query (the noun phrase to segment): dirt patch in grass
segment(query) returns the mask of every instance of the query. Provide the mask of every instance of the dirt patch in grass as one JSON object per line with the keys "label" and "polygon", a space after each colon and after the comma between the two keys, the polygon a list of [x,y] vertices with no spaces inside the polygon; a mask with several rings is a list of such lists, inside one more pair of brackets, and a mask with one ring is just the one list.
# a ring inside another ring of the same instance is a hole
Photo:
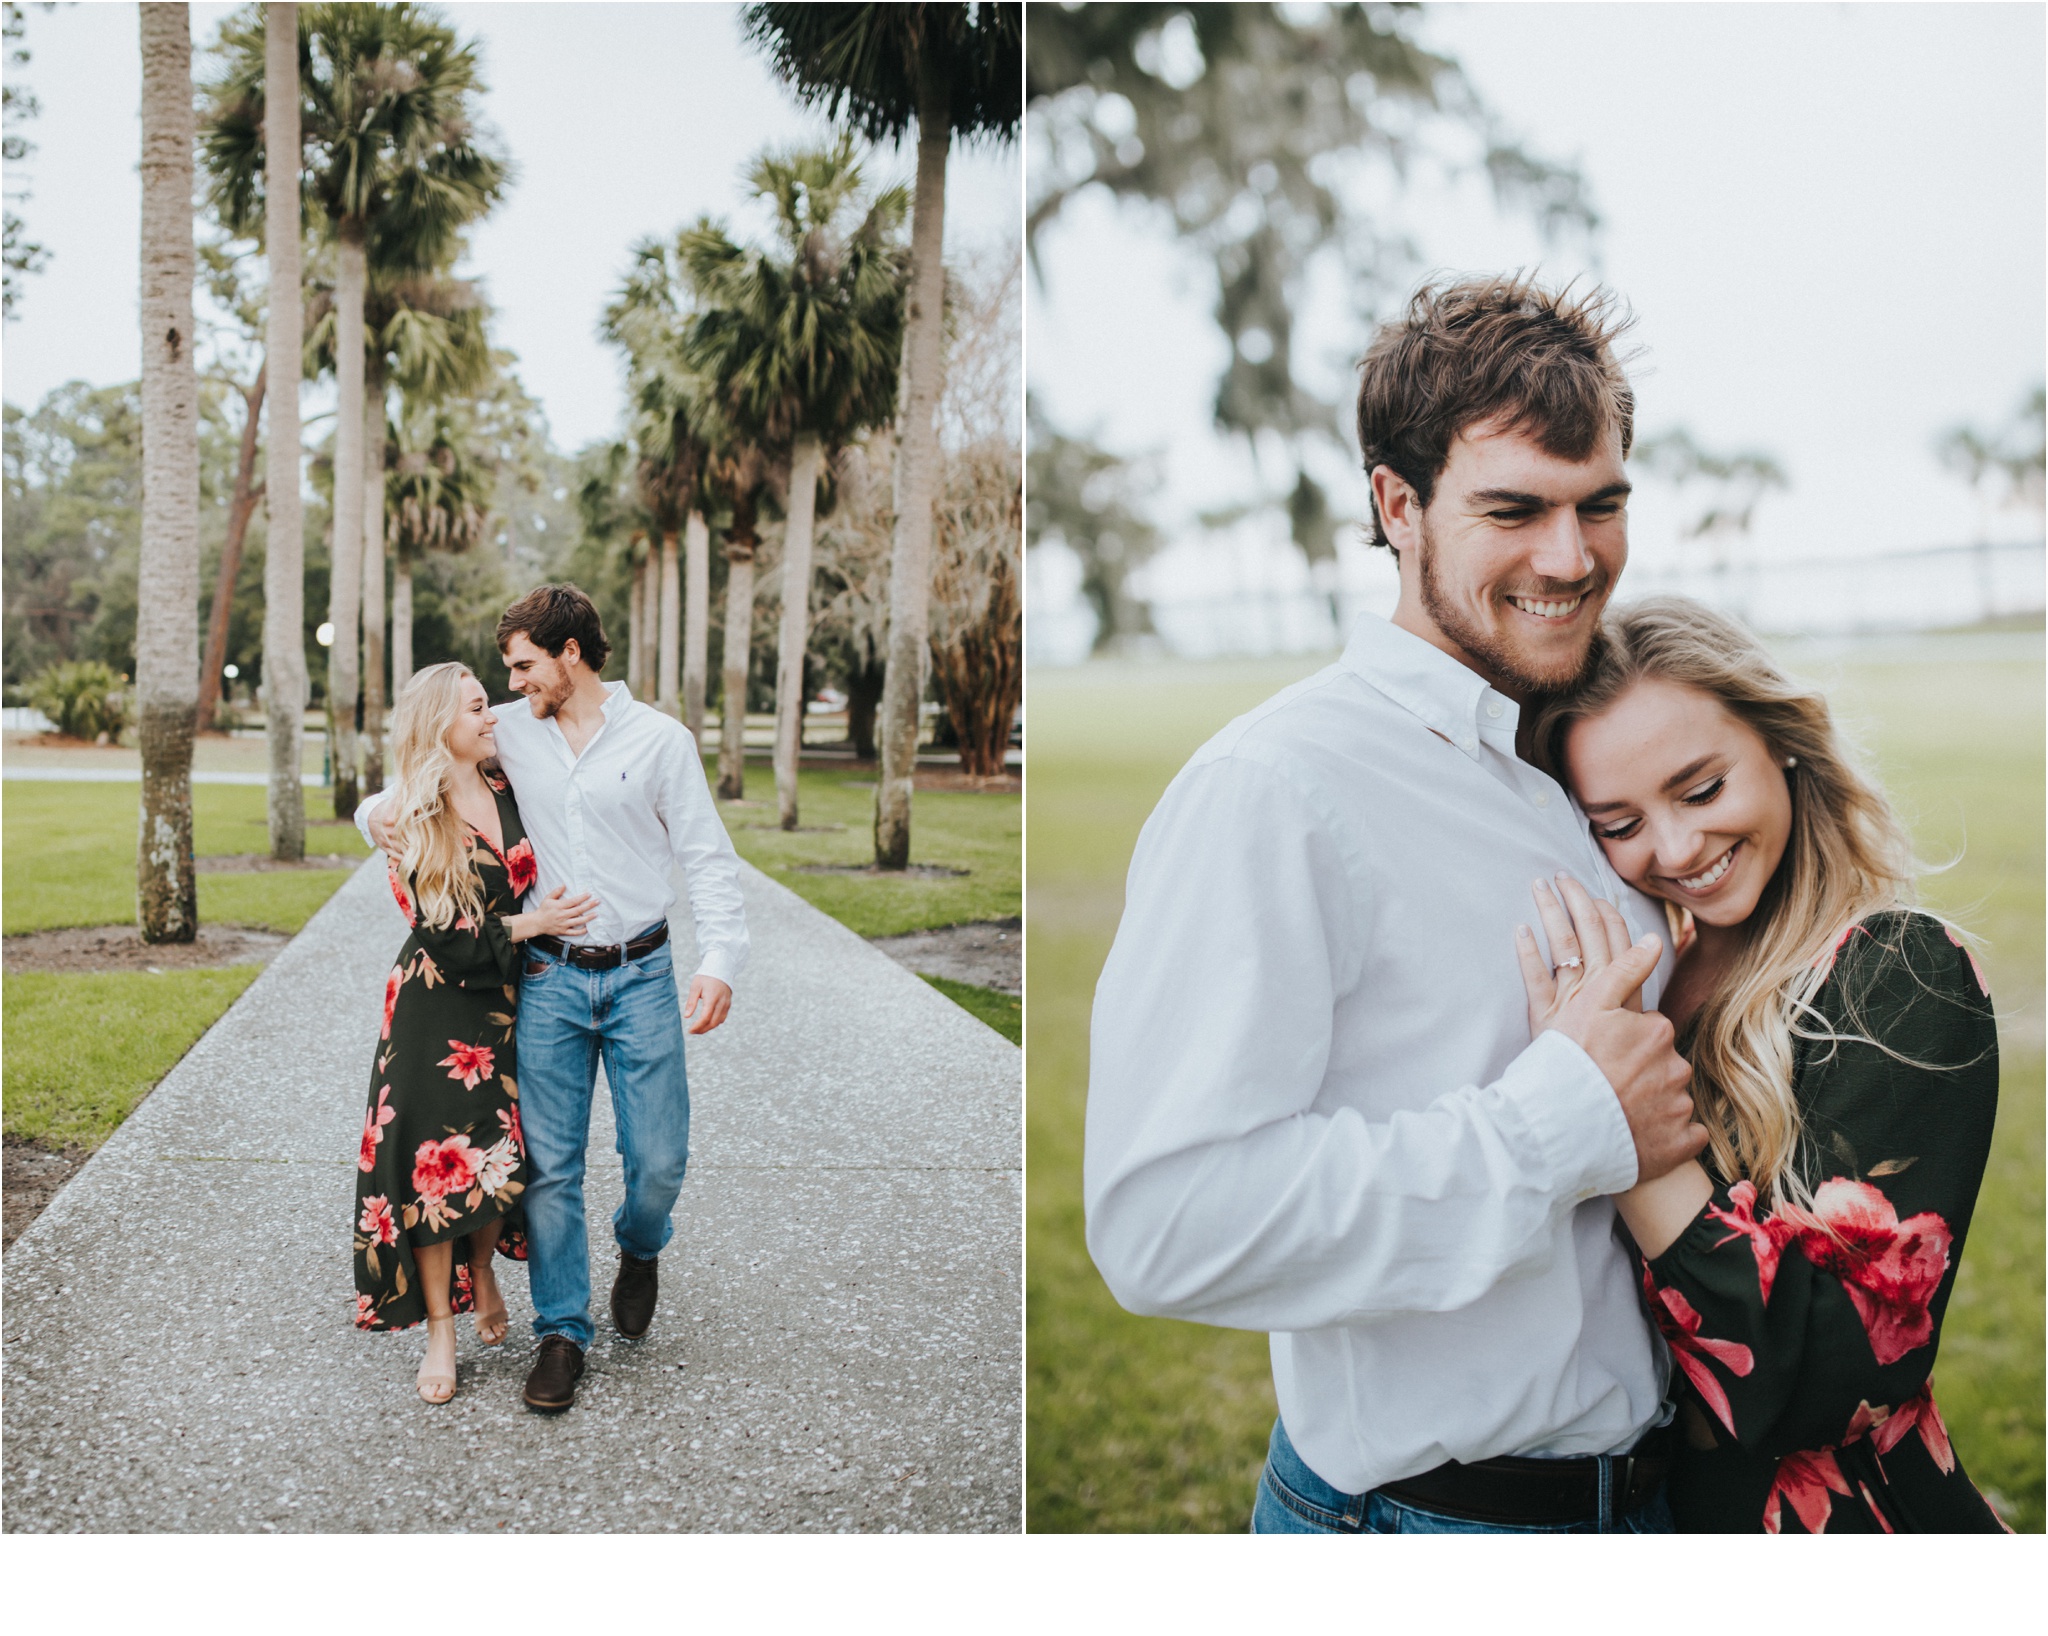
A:
{"label": "dirt patch in grass", "polygon": [[937,977],[1014,996],[1021,994],[1022,972],[1021,919],[1014,917],[1005,920],[971,923],[869,940],[897,962],[924,976]]}
{"label": "dirt patch in grass", "polygon": [[0,1249],[10,1248],[19,1235],[40,1215],[62,1186],[70,1180],[90,1155],[88,1148],[74,1145],[54,1147],[9,1136],[4,1138],[4,1170],[0,1170],[0,1216],[4,1216],[4,1233],[0,1233]]}
{"label": "dirt patch in grass", "polygon": [[284,934],[234,926],[202,925],[194,942],[183,944],[144,944],[135,926],[114,926],[54,929],[5,937],[0,956],[9,972],[144,972],[265,964],[290,940]]}

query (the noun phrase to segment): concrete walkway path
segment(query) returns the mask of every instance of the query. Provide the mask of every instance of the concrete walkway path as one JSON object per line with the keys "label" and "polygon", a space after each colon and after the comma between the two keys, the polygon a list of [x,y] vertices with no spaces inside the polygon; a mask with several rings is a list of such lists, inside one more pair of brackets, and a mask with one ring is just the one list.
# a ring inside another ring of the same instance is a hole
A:
{"label": "concrete walkway path", "polygon": [[[374,860],[357,872],[16,1242],[5,1259],[5,1528],[10,1531],[301,1531],[1016,1530],[1021,1520],[1021,1052],[849,931],[742,864],[753,954],[727,1025],[690,1046],[693,1148],[652,1332],[638,1343],[614,1337],[603,1305],[616,1259],[607,1221],[621,1194],[607,1094],[597,1096],[588,1182],[598,1331],[576,1407],[556,1419],[528,1413],[517,1398],[533,1349],[524,1269],[499,1260],[513,1332],[492,1350],[460,1319],[460,1392],[446,1407],[421,1404],[412,1388],[425,1330],[374,1336],[353,1330],[349,1235],[365,1087],[385,975],[405,930]],[[685,909],[676,925],[679,972],[695,947]]]}

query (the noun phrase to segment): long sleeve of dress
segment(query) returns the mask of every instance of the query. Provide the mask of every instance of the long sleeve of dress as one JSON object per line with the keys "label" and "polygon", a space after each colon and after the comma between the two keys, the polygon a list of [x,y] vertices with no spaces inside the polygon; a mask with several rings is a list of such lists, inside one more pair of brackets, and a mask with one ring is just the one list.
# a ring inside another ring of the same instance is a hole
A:
{"label": "long sleeve of dress", "polygon": [[1779,1462],[1771,1498],[1809,1499],[1802,1516],[1828,1516],[1825,1492],[1813,1506],[1814,1485],[1847,1495],[1833,1453],[1867,1439],[1879,1460],[1912,1430],[1941,1471],[1955,1465],[1927,1386],[1939,1335],[1987,1158],[1996,1107],[1998,1060],[1992,1005],[1973,958],[1933,916],[1891,911],[1860,922],[1840,943],[1802,1031],[1831,1037],[1796,1040],[1795,1071],[1812,1205],[1783,1201],[1761,1212],[1752,1184],[1717,1182],[1711,1200],[1674,1244],[1645,1268],[1645,1295],[1677,1363],[1718,1428],[1755,1462]]}
{"label": "long sleeve of dress", "polygon": [[395,864],[387,866],[392,891],[412,930],[414,941],[432,962],[441,977],[465,988],[489,988],[517,983],[519,974],[519,954],[498,913],[486,909],[477,924],[460,918],[448,928],[430,928],[419,915],[416,880],[399,881]]}

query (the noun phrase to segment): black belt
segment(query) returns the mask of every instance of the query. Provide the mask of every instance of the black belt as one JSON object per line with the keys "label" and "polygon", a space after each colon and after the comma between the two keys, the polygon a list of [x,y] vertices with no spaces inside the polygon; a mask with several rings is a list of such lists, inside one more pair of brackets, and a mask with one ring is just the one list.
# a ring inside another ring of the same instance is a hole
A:
{"label": "black belt", "polygon": [[1550,1459],[1503,1456],[1469,1464],[1450,1462],[1418,1475],[1381,1485],[1378,1491],[1403,1504],[1462,1519],[1507,1526],[1616,1521],[1650,1503],[1670,1470],[1671,1434],[1668,1427],[1652,1431],[1628,1454],[1610,1457],[1612,1472],[1609,1516],[1601,1517],[1599,1459],[1592,1456]]}
{"label": "black belt", "polygon": [[577,968],[593,970],[615,969],[625,961],[641,958],[662,946],[668,940],[669,928],[665,921],[653,930],[623,945],[569,945],[554,936],[538,935],[529,940],[533,946]]}

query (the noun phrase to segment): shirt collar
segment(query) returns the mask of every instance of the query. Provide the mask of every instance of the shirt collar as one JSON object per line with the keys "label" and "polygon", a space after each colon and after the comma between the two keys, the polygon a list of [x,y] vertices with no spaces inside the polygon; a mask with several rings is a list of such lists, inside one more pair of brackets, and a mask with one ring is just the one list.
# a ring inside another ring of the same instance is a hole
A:
{"label": "shirt collar", "polygon": [[1458,660],[1423,639],[1379,616],[1367,613],[1357,620],[1340,662],[1477,762],[1483,734],[1512,753],[1520,706]]}

